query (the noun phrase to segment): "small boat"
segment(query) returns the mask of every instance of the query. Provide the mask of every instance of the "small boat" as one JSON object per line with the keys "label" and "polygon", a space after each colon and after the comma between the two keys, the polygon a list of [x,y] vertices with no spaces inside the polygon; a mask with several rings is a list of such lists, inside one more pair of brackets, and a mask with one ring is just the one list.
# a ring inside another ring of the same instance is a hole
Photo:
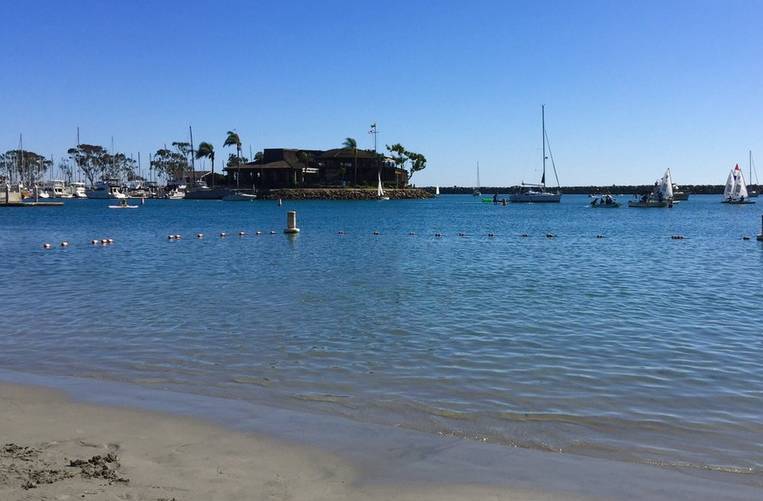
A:
{"label": "small boat", "polygon": [[381,172],[379,169],[378,174],[377,196],[378,200],[388,200],[391,199],[387,196],[386,196],[384,191],[381,179]]}
{"label": "small boat", "polygon": [[[750,149],[749,154],[749,181],[751,184],[747,186],[748,192],[748,196],[751,198],[757,198],[759,194],[760,187],[759,180],[757,174],[757,170],[753,162],[752,153]],[[753,171],[754,173],[755,184],[753,184]]]}
{"label": "small boat", "polygon": [[673,187],[673,200],[676,201],[688,201],[689,197],[689,193],[681,190],[679,186],[674,184]]}
{"label": "small boat", "polygon": [[652,192],[641,196],[638,200],[632,200],[628,202],[628,207],[635,208],[670,208],[674,206],[672,177],[669,167],[663,176],[661,180],[655,182]]}
{"label": "small boat", "polygon": [[170,190],[167,194],[167,199],[174,200],[181,200],[185,198],[186,194],[186,185],[177,185],[175,188]]}
{"label": "small boat", "polygon": [[94,187],[86,192],[86,197],[94,199],[123,199],[127,197],[121,190],[119,181],[113,180],[105,180],[100,182],[96,183]]}
{"label": "small boat", "polygon": [[[547,136],[545,128],[545,107],[542,105],[542,143],[543,147],[542,160],[542,176],[539,184],[522,183],[518,191],[510,195],[509,200],[513,203],[560,203],[561,195],[559,188],[559,184],[558,177],[550,147],[547,143]],[[548,191],[545,184],[546,174],[546,160],[550,157],[557,184],[556,192]],[[545,155],[548,149],[549,156]]]}
{"label": "small boat", "polygon": [[119,204],[117,205],[109,205],[108,208],[111,209],[136,209],[140,206],[134,205],[130,205],[128,204],[128,200],[125,198],[123,198],[119,200]]}
{"label": "small boat", "polygon": [[749,196],[743,174],[738,164],[736,164],[729,174],[727,178],[722,200],[721,202],[727,204],[741,205],[746,204],[754,204],[756,201],[749,200]]}
{"label": "small boat", "polygon": [[243,193],[240,191],[235,190],[230,193],[222,197],[222,201],[253,201],[257,198],[255,194],[251,194]]}
{"label": "small boat", "polygon": [[435,196],[439,198],[440,192],[439,186],[436,186],[435,189]]}
{"label": "small boat", "polygon": [[85,183],[81,182],[73,182],[69,184],[69,190],[74,198],[84,199],[88,198],[86,192]]}
{"label": "small boat", "polygon": [[598,208],[617,208],[621,206],[614,196],[608,194],[594,197],[590,204],[591,207]]}

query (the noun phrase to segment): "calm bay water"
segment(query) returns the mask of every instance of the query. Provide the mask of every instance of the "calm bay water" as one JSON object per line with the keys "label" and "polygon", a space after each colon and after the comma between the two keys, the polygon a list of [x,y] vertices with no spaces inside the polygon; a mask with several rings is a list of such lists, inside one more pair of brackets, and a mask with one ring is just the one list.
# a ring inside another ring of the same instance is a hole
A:
{"label": "calm bay water", "polygon": [[[30,373],[91,377],[267,403],[495,443],[635,461],[744,473],[763,484],[763,246],[755,241],[763,205],[725,206],[714,196],[696,196],[672,209],[589,209],[587,197],[565,196],[561,205],[492,206],[467,196],[445,196],[427,201],[250,203],[203,201],[149,201],[138,210],[110,211],[105,200],[68,201],[62,209],[0,209],[0,256],[2,260],[0,367]],[[288,209],[297,209],[302,234],[292,239],[281,234]],[[69,249],[42,250],[42,242],[71,241]],[[112,247],[91,246],[91,238],[114,238]],[[166,241],[169,233],[182,233],[182,241]]]}

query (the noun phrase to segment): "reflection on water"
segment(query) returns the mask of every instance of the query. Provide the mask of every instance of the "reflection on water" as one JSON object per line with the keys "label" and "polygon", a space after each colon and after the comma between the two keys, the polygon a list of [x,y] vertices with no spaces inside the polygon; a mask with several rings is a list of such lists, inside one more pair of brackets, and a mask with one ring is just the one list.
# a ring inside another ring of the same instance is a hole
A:
{"label": "reflection on water", "polygon": [[[0,295],[3,329],[0,335],[0,367],[22,371],[112,379],[191,392],[253,400],[496,443],[661,464],[686,465],[763,476],[763,350],[761,336],[763,321],[763,245],[740,237],[759,232],[760,211],[754,206],[723,206],[716,197],[696,197],[669,210],[589,210],[586,197],[565,196],[562,205],[491,206],[467,197],[445,196],[429,201],[272,203],[230,204],[208,201],[149,201],[137,211],[108,211],[106,201],[68,201],[63,209],[0,211],[0,249],[5,273]],[[281,234],[288,210],[297,209],[302,233],[291,239]],[[71,241],[69,249],[42,250],[41,242]],[[113,246],[91,246],[91,238],[114,238]],[[167,241],[170,233],[184,234],[184,240]]]}

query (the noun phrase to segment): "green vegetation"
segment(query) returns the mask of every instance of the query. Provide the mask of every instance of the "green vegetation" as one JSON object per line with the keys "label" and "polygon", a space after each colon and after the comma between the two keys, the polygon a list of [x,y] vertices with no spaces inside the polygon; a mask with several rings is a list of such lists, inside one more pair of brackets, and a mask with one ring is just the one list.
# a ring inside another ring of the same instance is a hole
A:
{"label": "green vegetation", "polygon": [[[403,169],[408,171],[408,179],[410,180],[416,172],[423,170],[426,166],[427,161],[425,156],[422,154],[406,150],[399,142],[395,144],[386,146],[387,151],[392,155],[392,159],[397,168]],[[409,167],[406,169],[406,164]]]}

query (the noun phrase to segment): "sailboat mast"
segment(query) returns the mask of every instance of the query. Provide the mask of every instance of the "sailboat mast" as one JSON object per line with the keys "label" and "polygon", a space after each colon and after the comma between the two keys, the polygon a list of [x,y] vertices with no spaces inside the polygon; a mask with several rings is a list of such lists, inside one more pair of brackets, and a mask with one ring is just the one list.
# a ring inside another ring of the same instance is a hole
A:
{"label": "sailboat mast", "polygon": [[195,173],[194,148],[193,141],[192,128],[189,124],[190,149],[191,159],[191,166],[192,170],[191,174],[192,186],[196,185],[195,184]]}
{"label": "sailboat mast", "polygon": [[480,180],[480,176],[479,161],[477,161],[477,189],[479,190],[481,186]]}
{"label": "sailboat mast", "polygon": [[542,174],[541,185],[545,186],[546,159],[546,145],[545,122],[545,107],[546,106],[542,105]]}

